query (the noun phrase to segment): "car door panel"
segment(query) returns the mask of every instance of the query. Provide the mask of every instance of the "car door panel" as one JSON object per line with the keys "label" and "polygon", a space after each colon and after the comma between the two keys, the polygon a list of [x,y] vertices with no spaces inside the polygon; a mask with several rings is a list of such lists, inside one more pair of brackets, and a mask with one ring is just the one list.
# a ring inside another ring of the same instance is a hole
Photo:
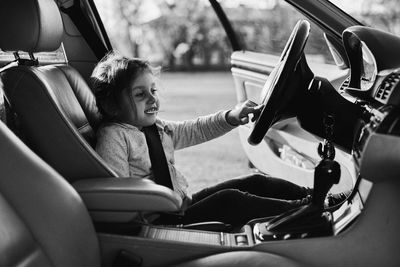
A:
{"label": "car door panel", "polygon": [[[258,170],[269,175],[285,179],[300,185],[313,187],[313,169],[320,159],[317,150],[317,146],[321,139],[309,133],[301,128],[296,118],[291,118],[277,123],[269,130],[264,138],[263,142],[256,146],[251,145],[246,141],[252,129],[252,123],[239,127],[239,134],[242,145],[249,160]],[[280,57],[265,54],[245,51],[233,52],[231,59],[232,65],[232,71],[238,103],[250,100],[256,103],[261,103],[260,94],[265,82]],[[350,188],[355,179],[355,174],[352,173],[353,167],[351,156],[344,152],[337,149],[337,153],[336,160],[341,164],[342,173],[340,185],[332,191],[339,191],[346,188]],[[339,76],[329,77],[334,80],[340,80],[346,78],[342,72]],[[315,68],[321,68],[321,66],[312,66]],[[327,73],[330,71],[324,68]]]}

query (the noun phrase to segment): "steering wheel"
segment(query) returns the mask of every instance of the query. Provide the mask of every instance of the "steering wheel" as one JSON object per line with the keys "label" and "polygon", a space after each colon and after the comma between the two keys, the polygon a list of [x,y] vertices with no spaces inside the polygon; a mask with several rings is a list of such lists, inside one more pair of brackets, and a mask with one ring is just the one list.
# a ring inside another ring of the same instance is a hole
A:
{"label": "steering wheel", "polygon": [[258,118],[255,122],[251,133],[248,138],[248,142],[253,145],[259,144],[272,124],[279,120],[284,112],[296,97],[298,87],[290,83],[294,76],[297,67],[302,59],[304,48],[308,38],[310,30],[310,23],[304,19],[297,22],[281,55],[278,63],[268,77],[261,94],[262,103],[264,106]]}

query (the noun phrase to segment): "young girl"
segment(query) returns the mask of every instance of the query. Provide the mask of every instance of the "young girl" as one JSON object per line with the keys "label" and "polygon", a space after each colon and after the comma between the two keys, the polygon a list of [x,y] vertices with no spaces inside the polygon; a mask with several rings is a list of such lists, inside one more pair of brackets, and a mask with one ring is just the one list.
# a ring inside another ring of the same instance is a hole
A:
{"label": "young girl", "polygon": [[180,149],[202,143],[223,135],[238,126],[247,123],[249,114],[259,113],[261,107],[249,101],[231,110],[218,112],[214,114],[187,121],[166,121],[157,117],[160,106],[153,68],[147,62],[140,59],[132,59],[124,57],[116,53],[111,53],[100,61],[94,70],[92,76],[93,87],[99,109],[103,117],[103,123],[97,133],[98,137],[96,150],[99,154],[119,176],[141,179],[155,179],[145,135],[142,130],[147,126],[156,125],[165,155],[173,188],[183,199],[182,211],[183,215],[181,223],[187,224],[203,221],[220,221],[237,226],[243,225],[248,221],[255,218],[276,215],[309,202],[311,189],[301,187],[283,180],[269,177],[259,174],[253,174],[224,182],[204,189],[190,196],[187,192],[188,184],[184,176],[174,166],[174,150]]}

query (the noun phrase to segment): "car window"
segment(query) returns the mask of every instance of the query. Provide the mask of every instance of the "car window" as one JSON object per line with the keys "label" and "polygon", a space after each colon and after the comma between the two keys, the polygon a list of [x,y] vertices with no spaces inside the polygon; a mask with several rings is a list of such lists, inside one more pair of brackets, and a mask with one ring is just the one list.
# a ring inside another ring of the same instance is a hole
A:
{"label": "car window", "polygon": [[389,32],[393,34],[400,35],[400,6],[398,0],[333,0],[329,0],[334,4],[358,20],[365,25],[372,26],[381,30]]}
{"label": "car window", "polygon": [[[144,1],[135,1],[119,0],[115,1],[101,0],[95,0],[96,5],[112,44],[113,48],[129,56],[144,57],[167,70],[213,70],[220,69],[229,70],[232,50],[223,28],[207,0],[200,1],[196,0],[178,1],[169,0],[161,1],[148,0]],[[221,0],[220,3],[227,15],[239,37],[244,41],[247,50],[279,56],[282,51],[297,20],[305,17],[284,1],[256,0],[258,1]],[[309,62],[332,65],[336,70],[333,59],[325,42],[322,31],[316,26],[312,24],[312,32],[305,50]],[[315,68],[310,64],[315,74],[322,75],[325,68]]]}
{"label": "car window", "polygon": [[169,0],[161,1],[148,0],[144,1],[136,1],[118,0],[114,1],[102,0],[94,0],[105,27],[113,48],[126,55],[137,57],[144,57],[154,64],[163,66],[169,70],[228,69],[230,59],[231,49],[222,27],[212,8],[207,0],[200,1],[196,0],[178,1]]}
{"label": "car window", "polygon": [[[226,0],[221,0],[220,2],[238,35],[242,40],[247,50],[264,53],[278,57],[282,52],[289,37],[297,21],[301,19],[307,19],[303,15],[296,10],[290,5],[284,1],[256,0],[258,1],[238,0],[234,1]],[[311,22],[311,32],[305,48],[305,53],[310,66],[316,74],[327,76],[331,73],[323,73],[327,68],[316,67],[322,64],[327,65],[330,72],[338,70],[334,64],[334,60],[325,41],[324,35],[318,26]]]}

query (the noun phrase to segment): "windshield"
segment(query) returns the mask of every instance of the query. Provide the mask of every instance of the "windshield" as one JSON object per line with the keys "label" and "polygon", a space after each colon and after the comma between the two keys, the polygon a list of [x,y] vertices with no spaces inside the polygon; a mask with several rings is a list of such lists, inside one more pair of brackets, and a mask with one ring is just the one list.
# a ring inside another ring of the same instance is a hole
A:
{"label": "windshield", "polygon": [[397,0],[329,0],[334,4],[353,17],[365,25],[369,26],[398,35],[400,35],[400,6]]}

